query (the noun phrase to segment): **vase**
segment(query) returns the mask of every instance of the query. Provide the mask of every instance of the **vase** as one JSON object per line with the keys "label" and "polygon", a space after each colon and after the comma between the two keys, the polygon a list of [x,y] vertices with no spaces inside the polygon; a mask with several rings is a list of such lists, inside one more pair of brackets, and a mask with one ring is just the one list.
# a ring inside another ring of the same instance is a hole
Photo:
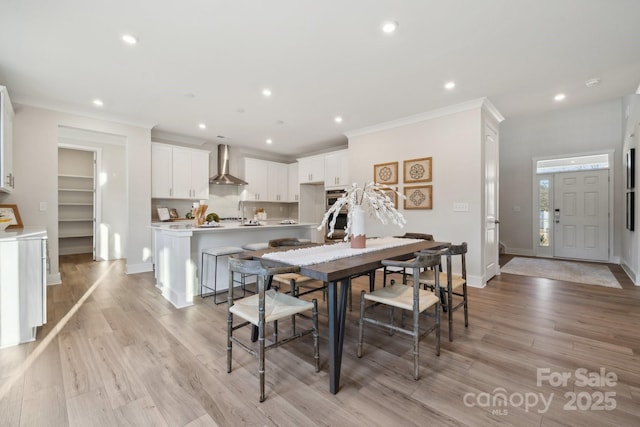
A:
{"label": "vase", "polygon": [[352,206],[351,231],[350,239],[351,243],[351,248],[366,248],[365,217],[365,211],[360,205]]}

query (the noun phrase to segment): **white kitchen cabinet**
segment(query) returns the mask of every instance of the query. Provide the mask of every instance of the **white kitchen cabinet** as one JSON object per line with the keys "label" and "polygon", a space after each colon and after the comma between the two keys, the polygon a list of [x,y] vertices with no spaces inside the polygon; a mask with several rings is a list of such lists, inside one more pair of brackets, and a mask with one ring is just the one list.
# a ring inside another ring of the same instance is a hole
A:
{"label": "white kitchen cabinet", "polygon": [[46,230],[42,227],[26,227],[17,231],[0,233],[0,348],[36,340],[36,328],[46,323],[46,293],[47,259],[46,245],[47,237]]}
{"label": "white kitchen cabinet", "polygon": [[243,199],[247,201],[268,201],[268,164],[269,162],[257,159],[249,158],[244,159],[245,174],[244,179],[248,184],[243,190]]}
{"label": "white kitchen cabinet", "polygon": [[192,199],[209,199],[209,151],[197,150],[164,144],[152,143],[152,198]]}
{"label": "white kitchen cabinet", "polygon": [[299,187],[298,166],[297,162],[288,165],[288,202],[299,202]]}
{"label": "white kitchen cabinet", "polygon": [[331,153],[328,153],[325,157],[325,176],[324,180],[325,184],[325,189],[338,188],[343,188],[349,184],[348,165],[348,150],[342,150]]}
{"label": "white kitchen cabinet", "polygon": [[243,191],[242,196],[244,201],[284,202],[288,202],[288,165],[282,163],[250,158],[244,158],[245,173],[244,178],[248,184]]}
{"label": "white kitchen cabinet", "polygon": [[267,190],[268,200],[275,202],[284,202],[288,201],[288,165],[286,164],[274,162],[268,162],[268,176],[267,180],[268,186]]}
{"label": "white kitchen cabinet", "polygon": [[299,170],[298,175],[300,184],[319,183],[323,183],[325,178],[325,156],[322,155],[307,157],[298,159]]}
{"label": "white kitchen cabinet", "polygon": [[14,112],[6,87],[0,85],[0,191],[5,192],[13,192],[15,181],[15,177],[13,173],[13,122]]}

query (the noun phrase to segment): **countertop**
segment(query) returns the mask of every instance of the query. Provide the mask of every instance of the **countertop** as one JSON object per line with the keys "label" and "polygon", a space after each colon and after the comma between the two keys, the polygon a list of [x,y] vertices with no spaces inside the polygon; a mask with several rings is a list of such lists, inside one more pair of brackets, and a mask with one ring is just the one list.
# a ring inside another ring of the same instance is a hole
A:
{"label": "countertop", "polygon": [[279,220],[268,220],[266,221],[260,221],[261,225],[243,225],[239,222],[224,222],[219,225],[221,226],[213,227],[204,226],[198,227],[194,226],[193,223],[185,221],[173,222],[156,222],[151,224],[152,228],[177,232],[181,231],[190,232],[218,232],[247,230],[245,231],[285,228],[305,227],[304,228],[318,227],[319,223],[307,223],[281,224]]}
{"label": "countertop", "polygon": [[46,227],[40,226],[31,226],[27,227],[14,229],[7,229],[3,231],[0,231],[0,241],[9,241],[21,239],[25,239],[37,237],[40,238],[44,236],[46,239]]}

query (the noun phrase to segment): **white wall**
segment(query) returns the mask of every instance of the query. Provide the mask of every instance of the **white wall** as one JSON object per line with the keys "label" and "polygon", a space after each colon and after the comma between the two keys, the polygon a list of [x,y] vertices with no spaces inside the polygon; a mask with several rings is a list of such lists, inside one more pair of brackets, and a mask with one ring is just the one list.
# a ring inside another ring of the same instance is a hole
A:
{"label": "white wall", "polygon": [[534,242],[532,216],[533,206],[532,159],[537,157],[554,156],[563,157],[569,155],[597,151],[614,150],[614,238],[613,257],[620,257],[621,231],[624,227],[623,216],[624,212],[621,188],[621,171],[622,125],[622,108],[621,99],[574,109],[565,109],[538,115],[508,118],[500,126],[500,241],[505,244],[508,253],[532,255]]}
{"label": "white wall", "polygon": [[[640,285],[640,256],[639,252],[640,242],[640,213],[638,208],[640,195],[640,177],[638,174],[638,164],[640,161],[640,95],[635,94],[623,98],[623,141],[622,158],[620,164],[622,172],[622,183],[620,192],[622,197],[621,216],[622,223],[621,264],[636,285]],[[631,148],[635,148],[635,160],[636,164],[635,171],[635,222],[634,227],[635,231],[626,230],[626,194],[628,190],[626,188],[626,153]]]}
{"label": "white wall", "polygon": [[[128,273],[152,271],[151,232],[149,228],[150,216],[150,129],[89,118],[66,113],[26,106],[14,106],[16,110],[14,122],[14,171],[16,178],[15,191],[9,195],[0,196],[2,203],[17,203],[24,224],[46,226],[50,242],[49,248],[50,262],[50,283],[59,280],[59,272],[57,242],[58,236],[57,213],[57,165],[58,127],[63,126],[123,136],[126,140],[126,173],[127,177],[126,192],[126,204],[120,208],[126,212],[127,222],[126,238],[122,245],[127,262],[126,269]],[[49,209],[45,212],[39,212],[39,205],[42,201],[47,202]]]}
{"label": "white wall", "polygon": [[[432,182],[427,184],[433,185],[433,210],[404,210],[402,199],[398,207],[408,221],[404,229],[389,225],[384,225],[373,219],[367,220],[367,236],[401,235],[405,232],[419,232],[432,234],[436,240],[456,243],[468,242],[467,271],[470,285],[483,286],[484,268],[482,264],[483,254],[482,233],[483,215],[483,166],[481,108],[474,109],[429,119],[419,122],[362,134],[349,135],[349,170],[350,180],[361,184],[373,180],[373,164],[399,161],[400,178],[398,186],[402,194],[403,188],[414,184],[403,184],[402,179],[403,160],[432,156]],[[469,212],[453,212],[453,203],[466,202],[469,206]]]}

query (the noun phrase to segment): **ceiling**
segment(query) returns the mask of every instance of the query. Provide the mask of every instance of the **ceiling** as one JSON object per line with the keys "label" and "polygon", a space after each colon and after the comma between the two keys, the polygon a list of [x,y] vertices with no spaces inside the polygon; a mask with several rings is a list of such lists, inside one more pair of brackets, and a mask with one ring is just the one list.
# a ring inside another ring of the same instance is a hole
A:
{"label": "ceiling", "polygon": [[[512,117],[596,103],[636,92],[640,79],[640,1],[634,0],[387,0],[270,0],[98,1],[75,0],[0,0],[0,84],[7,86],[13,102],[152,127],[157,132],[179,135],[192,142],[219,142],[292,156],[346,144],[344,133],[486,96],[508,120]],[[395,34],[383,34],[380,24],[388,19],[400,23]],[[127,32],[139,38],[135,46],[124,44],[120,37]],[[584,82],[591,78],[600,78],[600,84],[589,89]],[[453,79],[457,87],[449,91],[442,86]],[[566,93],[566,100],[557,102],[552,98],[559,93]],[[102,108],[91,105],[96,97],[104,101]],[[264,87],[273,91],[269,99],[261,94]],[[343,123],[333,121],[339,114]]]}

